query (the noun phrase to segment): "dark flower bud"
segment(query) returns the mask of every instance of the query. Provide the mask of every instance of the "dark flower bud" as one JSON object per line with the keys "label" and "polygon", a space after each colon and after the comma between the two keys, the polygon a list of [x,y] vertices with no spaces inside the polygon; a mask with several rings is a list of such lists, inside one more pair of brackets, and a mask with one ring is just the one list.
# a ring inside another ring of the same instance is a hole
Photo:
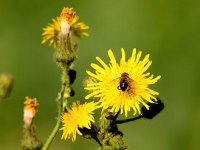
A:
{"label": "dark flower bud", "polygon": [[71,69],[68,71],[68,73],[70,80],[70,84],[73,84],[76,77],[76,71]]}
{"label": "dark flower bud", "polygon": [[79,128],[81,127],[78,128],[80,132],[81,132],[83,137],[87,139],[91,139],[92,138],[101,146],[102,145],[98,138],[98,130],[96,126],[92,123],[91,125],[91,129],[85,128],[87,127]]}
{"label": "dark flower bud", "polygon": [[72,89],[71,88],[70,95],[72,98],[75,94],[75,91]]}
{"label": "dark flower bud", "polygon": [[152,119],[153,118],[164,109],[164,104],[158,97],[157,100],[155,103],[151,103],[147,104],[149,105],[149,110],[147,110],[147,108],[143,106],[142,109],[142,116],[148,119]]}

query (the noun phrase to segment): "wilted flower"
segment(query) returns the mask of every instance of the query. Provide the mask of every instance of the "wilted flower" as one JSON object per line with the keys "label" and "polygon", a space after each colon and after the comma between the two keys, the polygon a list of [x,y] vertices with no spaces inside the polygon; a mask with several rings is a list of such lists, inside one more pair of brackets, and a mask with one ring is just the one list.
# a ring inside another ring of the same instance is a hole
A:
{"label": "wilted flower", "polygon": [[26,97],[24,104],[24,121],[26,125],[30,125],[32,122],[32,120],[35,116],[37,109],[38,105],[40,104],[38,103],[36,98],[32,99],[28,97]]}

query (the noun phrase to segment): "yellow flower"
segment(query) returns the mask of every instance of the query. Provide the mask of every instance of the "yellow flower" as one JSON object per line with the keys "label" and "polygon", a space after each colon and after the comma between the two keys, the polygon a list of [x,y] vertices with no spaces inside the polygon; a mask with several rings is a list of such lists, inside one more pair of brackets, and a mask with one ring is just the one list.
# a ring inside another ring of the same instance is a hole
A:
{"label": "yellow flower", "polygon": [[71,29],[73,34],[77,37],[82,38],[87,37],[90,35],[86,32],[83,31],[89,29],[89,25],[88,27],[85,23],[81,22],[76,22],[80,19],[79,18],[78,16],[73,24],[72,23]]}
{"label": "yellow flower", "polygon": [[135,116],[137,113],[141,114],[141,109],[139,104],[141,103],[143,105],[148,109],[149,107],[146,102],[154,103],[157,99],[153,96],[160,94],[159,93],[149,88],[149,85],[157,82],[162,76],[153,77],[149,72],[145,73],[152,63],[149,59],[149,54],[145,56],[143,60],[140,59],[142,53],[141,51],[136,55],[136,49],[133,49],[132,56],[126,62],[125,57],[125,53],[124,49],[121,49],[122,56],[119,64],[117,63],[112,51],[113,50],[108,50],[108,55],[110,59],[110,64],[106,65],[100,57],[96,57],[97,60],[102,66],[92,63],[91,67],[95,69],[95,73],[89,72],[91,71],[86,71],[88,75],[96,79],[96,82],[90,83],[87,84],[85,89],[91,92],[85,98],[87,99],[93,97],[98,97],[101,104],[103,110],[110,108],[110,112],[116,112],[121,111],[121,115],[124,111],[126,117],[128,112],[133,108]]}
{"label": "yellow flower", "polygon": [[73,103],[72,107],[69,109],[68,107],[68,112],[63,113],[61,120],[63,124],[61,129],[59,130],[63,130],[63,133],[61,139],[70,139],[73,141],[77,140],[76,139],[76,133],[78,133],[79,135],[83,135],[82,134],[79,130],[79,128],[85,128],[90,129],[91,127],[91,123],[94,123],[95,121],[93,115],[93,111],[98,108],[100,107],[96,105],[98,104],[94,102],[92,102],[83,104],[79,104],[79,102],[75,102],[77,103]]}
{"label": "yellow flower", "polygon": [[[52,19],[52,23],[49,23],[43,30],[42,36],[43,38],[41,43],[43,44],[45,43],[49,43],[49,45],[54,47],[55,48],[56,48],[58,39],[58,35],[59,35],[61,31],[61,27],[65,29],[66,27],[70,31],[73,35],[78,37],[81,38],[89,36],[90,35],[86,32],[83,31],[90,28],[86,25],[86,24],[82,22],[78,22],[79,18],[75,11],[71,8],[63,8],[63,9],[60,16],[55,19]],[[69,26],[66,25],[68,22]]]}
{"label": "yellow flower", "polygon": [[55,48],[56,48],[58,39],[58,36],[60,32],[60,24],[61,18],[59,17],[55,18],[57,19],[52,19],[53,23],[50,24],[50,23],[44,28],[43,29],[43,34],[42,32],[43,39],[41,43],[42,44],[50,42],[49,43],[49,45],[54,47]]}

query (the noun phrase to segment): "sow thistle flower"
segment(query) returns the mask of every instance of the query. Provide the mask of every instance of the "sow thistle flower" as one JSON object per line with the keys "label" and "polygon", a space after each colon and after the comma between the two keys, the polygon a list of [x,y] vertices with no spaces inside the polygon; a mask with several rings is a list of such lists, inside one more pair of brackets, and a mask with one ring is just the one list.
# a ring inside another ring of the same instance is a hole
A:
{"label": "sow thistle flower", "polygon": [[120,111],[122,115],[124,111],[126,118],[128,113],[132,108],[134,111],[134,115],[141,114],[141,110],[140,103],[148,109],[149,109],[148,103],[155,103],[156,101],[155,95],[158,95],[159,93],[149,88],[149,84],[150,85],[155,83],[162,77],[160,76],[155,77],[148,72],[146,73],[147,70],[153,62],[149,60],[149,53],[141,60],[141,56],[142,52],[140,50],[137,54],[135,49],[133,49],[131,57],[126,62],[125,55],[125,50],[121,49],[122,56],[119,64],[118,64],[112,51],[113,50],[108,50],[108,55],[110,59],[110,64],[108,65],[100,58],[96,56],[96,60],[102,65],[100,66],[92,62],[91,67],[95,69],[95,73],[89,72],[91,71],[86,71],[88,75],[96,79],[93,83],[88,83],[85,88],[87,90],[91,92],[84,98],[88,99],[92,97],[100,98],[98,99],[101,104],[102,110],[109,109],[109,111],[116,113]]}
{"label": "sow thistle flower", "polygon": [[50,25],[50,23],[44,28],[43,29],[44,32],[42,33],[43,39],[41,43],[42,43],[42,44],[50,42],[49,43],[49,45],[54,47],[55,49],[56,47],[56,41],[58,41],[58,37],[60,30],[60,17],[55,18],[57,19],[52,19],[53,24],[52,22]]}
{"label": "sow thistle flower", "polygon": [[76,133],[78,133],[79,135],[83,135],[82,134],[79,129],[88,128],[86,129],[91,129],[91,124],[95,122],[93,115],[94,114],[93,111],[98,108],[99,108],[98,103],[92,102],[87,103],[83,104],[81,104],[78,102],[74,102],[71,108],[67,108],[67,112],[63,113],[61,120],[63,124],[62,126],[64,126],[59,130],[63,130],[63,133],[61,139],[70,139],[73,141],[77,140],[76,139]]}
{"label": "sow thistle flower", "polygon": [[43,29],[43,34],[42,32],[43,39],[41,43],[43,44],[45,43],[49,43],[49,45],[54,47],[55,48],[56,48],[59,34],[62,33],[67,34],[71,31],[72,34],[80,38],[86,37],[90,35],[86,32],[83,31],[90,28],[83,22],[78,22],[79,18],[75,11],[71,8],[65,7],[62,11],[60,16],[55,18],[56,19],[52,19],[52,23],[50,23],[44,28]]}

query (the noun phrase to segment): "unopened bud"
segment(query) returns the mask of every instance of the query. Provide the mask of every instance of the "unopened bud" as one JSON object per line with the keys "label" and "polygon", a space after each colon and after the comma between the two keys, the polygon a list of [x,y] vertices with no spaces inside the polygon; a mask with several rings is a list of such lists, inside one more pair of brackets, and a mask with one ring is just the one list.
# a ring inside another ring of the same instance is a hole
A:
{"label": "unopened bud", "polygon": [[12,89],[13,85],[13,79],[12,75],[8,74],[1,74],[0,77],[0,100],[6,98],[8,96],[9,96],[10,93]]}
{"label": "unopened bud", "polygon": [[142,113],[143,117],[145,117],[147,119],[152,119],[153,118],[158,114],[164,109],[164,104],[161,100],[160,98],[155,98],[158,100],[154,102],[156,103],[149,103],[148,106],[149,104],[149,109],[145,109],[147,108],[143,106],[142,109]]}

